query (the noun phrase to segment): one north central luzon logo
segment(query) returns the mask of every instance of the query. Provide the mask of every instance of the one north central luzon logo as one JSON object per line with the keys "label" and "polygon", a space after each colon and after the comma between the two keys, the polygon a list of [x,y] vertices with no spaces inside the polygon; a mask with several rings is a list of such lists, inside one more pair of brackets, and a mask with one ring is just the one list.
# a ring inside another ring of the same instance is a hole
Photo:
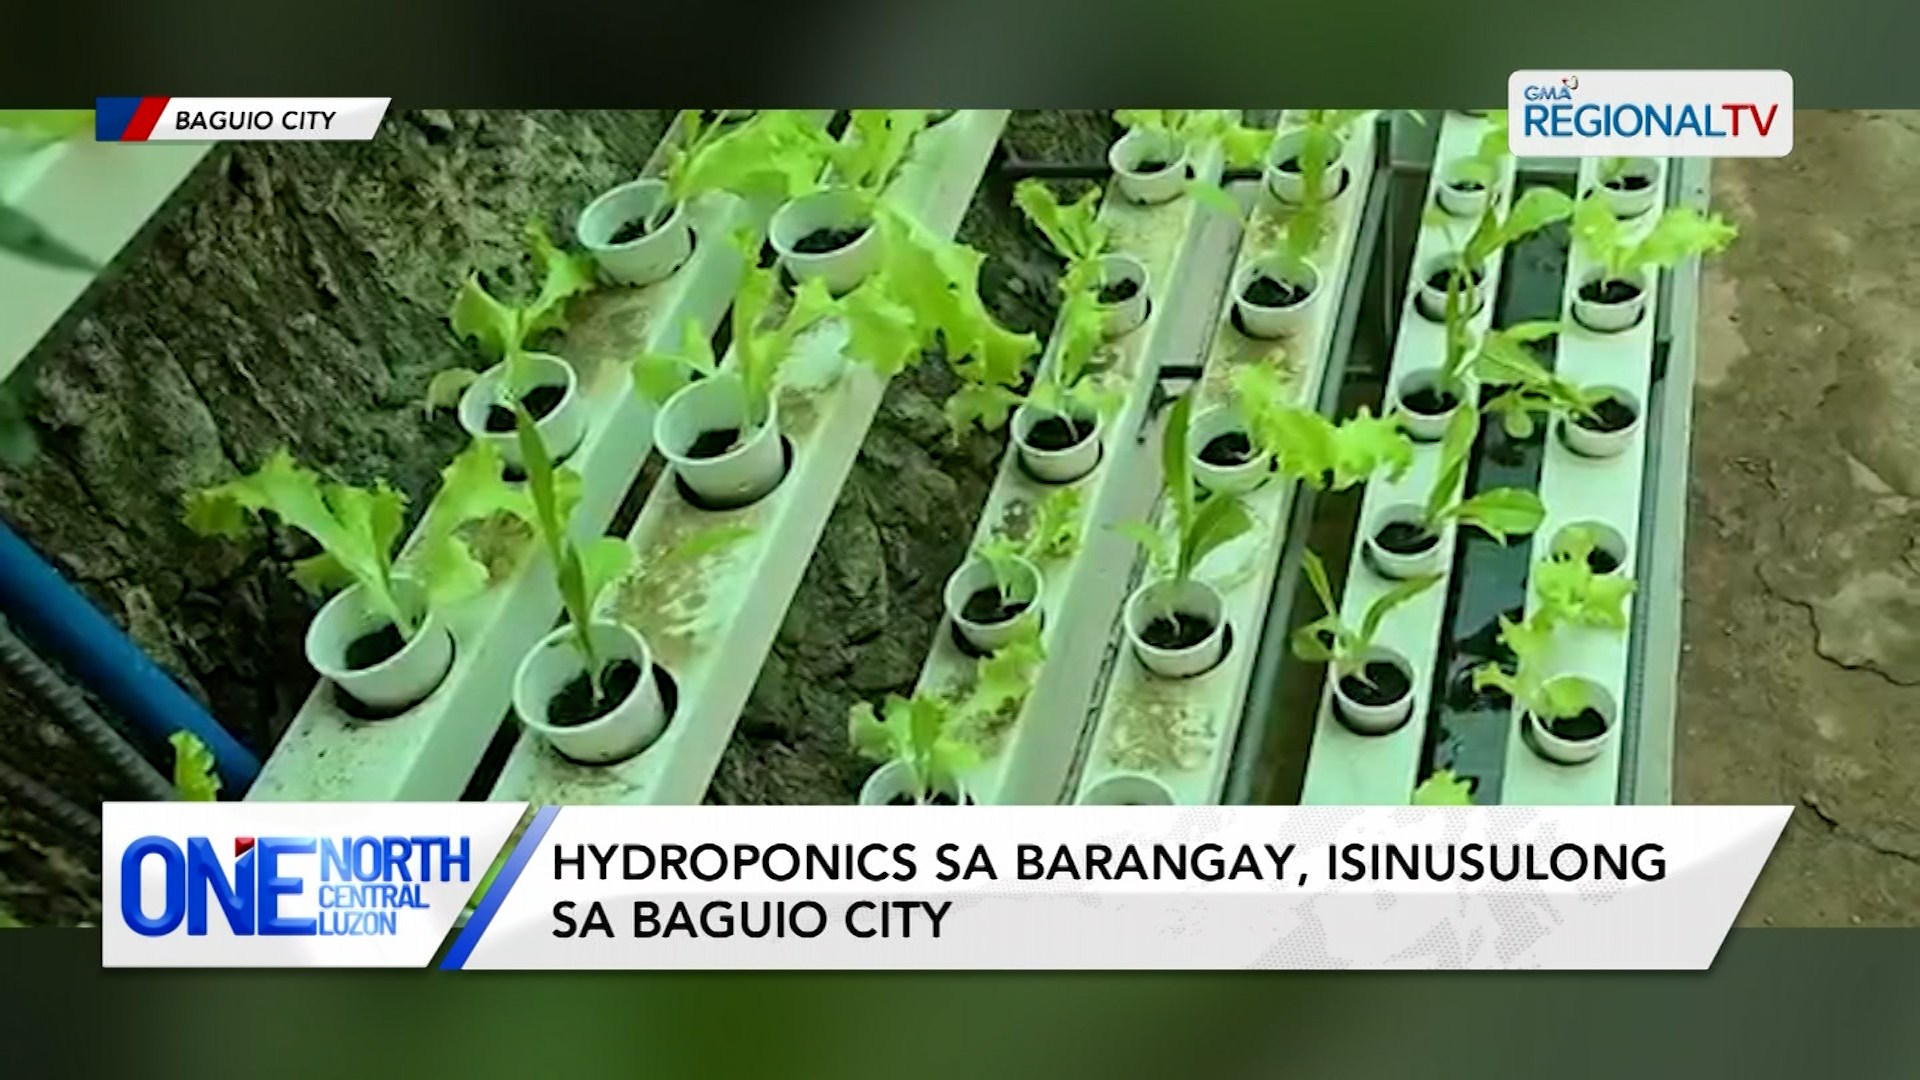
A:
{"label": "one north central luzon logo", "polygon": [[1605,102],[1578,100],[1579,77],[1570,75],[1551,83],[1529,85],[1523,88],[1522,135],[1526,137],[1560,138],[1583,137],[1695,136],[1712,138],[1763,137],[1769,133],[1779,109],[1778,103],[1730,102],[1661,102],[1637,101]]}
{"label": "one north central luzon logo", "polygon": [[[241,837],[231,840],[232,859],[225,859],[206,836],[187,837],[184,848],[172,838],[150,834],[130,843],[120,859],[121,915],[128,927],[144,937],[163,937],[184,928],[187,936],[206,936],[211,911],[217,907],[235,936],[392,936],[398,933],[402,914],[429,909],[421,890],[427,882],[471,881],[469,836]],[[309,873],[317,856],[317,881]],[[160,869],[158,882],[152,880],[152,866]]]}

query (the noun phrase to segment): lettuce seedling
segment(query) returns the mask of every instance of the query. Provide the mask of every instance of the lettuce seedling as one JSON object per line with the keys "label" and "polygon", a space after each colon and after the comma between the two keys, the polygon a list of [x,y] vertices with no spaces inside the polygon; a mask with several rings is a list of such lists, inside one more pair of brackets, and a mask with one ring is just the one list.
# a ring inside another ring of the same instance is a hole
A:
{"label": "lettuce seedling", "polygon": [[1372,686],[1365,673],[1369,651],[1383,621],[1388,614],[1428,590],[1445,576],[1437,573],[1401,581],[1377,598],[1366,610],[1358,627],[1349,627],[1341,618],[1339,605],[1333,596],[1325,566],[1316,553],[1309,549],[1303,551],[1303,567],[1314,591],[1323,606],[1323,617],[1296,630],[1292,639],[1293,653],[1307,663],[1330,663],[1336,678],[1352,677]]}
{"label": "lettuce seedling", "polygon": [[1487,192],[1491,193],[1499,180],[1505,160],[1510,156],[1508,136],[1508,116],[1506,110],[1492,110],[1487,115],[1487,126],[1473,154],[1461,161],[1454,167],[1455,179],[1469,179],[1480,183]]}
{"label": "lettuce seedling", "polygon": [[1589,704],[1585,686],[1575,679],[1553,679],[1547,667],[1553,629],[1536,615],[1518,623],[1501,615],[1499,639],[1515,656],[1515,671],[1509,672],[1497,663],[1490,663],[1475,669],[1472,679],[1475,690],[1493,687],[1507,694],[1524,709],[1545,722],[1579,715]]}
{"label": "lettuce seedling", "polygon": [[733,364],[745,388],[750,411],[748,428],[757,431],[767,420],[780,369],[791,355],[798,335],[839,310],[822,280],[810,279],[799,287],[786,313],[770,327],[766,324],[778,289],[777,272],[771,268],[753,268],[748,271],[735,299],[733,310]]}
{"label": "lettuce seedling", "polygon": [[1070,557],[1079,545],[1083,496],[1079,487],[1062,487],[1045,496],[1037,505],[1025,538],[1025,557],[1036,563]]}
{"label": "lettuce seedling", "polygon": [[1459,241],[1453,218],[1437,207],[1430,207],[1424,217],[1426,223],[1443,228],[1454,245],[1452,276],[1470,284],[1497,253],[1518,240],[1573,215],[1575,206],[1572,198],[1556,188],[1536,186],[1521,194],[1503,218],[1491,199],[1472,232],[1463,243]]}
{"label": "lettuce seedling", "polygon": [[988,564],[1003,604],[1020,599],[1013,594],[1013,584],[1022,575],[1019,560],[1035,563],[1069,557],[1077,547],[1080,527],[1079,514],[1082,497],[1078,488],[1064,488],[1055,491],[1037,504],[1031,522],[1023,536],[1017,537],[998,532],[976,548],[975,554]]}
{"label": "lettuce seedling", "polygon": [[1671,268],[1690,256],[1720,252],[1738,236],[1738,229],[1717,214],[1704,215],[1689,205],[1665,210],[1641,239],[1633,240],[1633,229],[1617,218],[1596,191],[1582,199],[1574,215],[1573,232],[1575,246],[1604,269],[1601,283],[1630,282],[1642,270]]}
{"label": "lettuce seedling", "polygon": [[[527,489],[504,480],[504,460],[491,441],[475,441],[442,471],[440,484],[421,527],[421,538],[407,557],[423,568],[431,597],[444,604],[479,592],[489,584],[488,569],[458,536],[464,525],[504,515],[535,528],[538,514]],[[577,489],[578,476],[567,472],[565,481]]]}
{"label": "lettuce seedling", "polygon": [[1006,536],[994,536],[978,546],[974,552],[989,568],[1002,609],[1023,599],[1015,594],[1015,586],[1022,576],[1021,563],[1027,552],[1027,545],[1021,540]]}
{"label": "lettuce seedling", "polygon": [[1014,203],[1068,264],[1060,286],[1063,292],[1070,294],[1092,286],[1097,279],[1099,258],[1107,251],[1110,230],[1099,219],[1100,189],[1091,189],[1072,204],[1061,204],[1048,184],[1035,179],[1026,179],[1015,186]]}
{"label": "lettuce seedling", "polygon": [[1104,319],[1093,292],[1083,291],[1071,295],[1063,306],[1060,344],[1046,376],[1038,380],[1026,397],[1027,404],[1064,419],[1071,428],[1079,419],[1088,415],[1102,417],[1111,416],[1125,401],[1125,389],[1093,375],[1090,371],[1092,360],[1104,338]]}
{"label": "lettuce seedling", "polygon": [[1473,781],[1459,777],[1450,770],[1442,769],[1433,773],[1413,791],[1411,806],[1473,806]]}
{"label": "lettuce seedling", "polygon": [[1114,119],[1126,128],[1150,131],[1167,139],[1174,146],[1190,152],[1210,142],[1219,143],[1226,164],[1231,167],[1246,167],[1256,164],[1264,157],[1273,137],[1272,130],[1241,125],[1237,110],[1123,110],[1114,110]]}
{"label": "lettuce seedling", "polygon": [[1306,110],[1303,124],[1295,129],[1301,136],[1300,147],[1294,156],[1301,181],[1301,194],[1297,203],[1289,208],[1278,253],[1294,266],[1304,264],[1323,243],[1331,224],[1329,202],[1338,192],[1332,187],[1333,167],[1341,151],[1344,135],[1355,119],[1365,114],[1366,110]]}
{"label": "lettuce seedling", "polygon": [[[506,362],[506,391],[515,402],[528,388],[529,368],[523,362],[528,340],[545,331],[565,327],[565,306],[570,299],[594,288],[596,271],[590,258],[562,252],[552,241],[544,225],[532,221],[524,231],[541,284],[538,294],[522,304],[513,304],[492,295],[483,286],[478,273],[470,274],[458,291],[447,317],[457,337],[474,342],[489,362]],[[427,410],[450,406],[480,375],[463,367],[440,372],[428,385]]]}
{"label": "lettuce seedling", "polygon": [[[778,376],[801,332],[843,309],[818,278],[802,283],[785,313],[776,319],[769,317],[779,289],[777,270],[749,265],[737,293],[731,313],[732,351],[725,369],[737,374],[744,388],[748,413],[738,435],[742,443],[751,439],[769,419]],[[641,398],[661,404],[689,382],[691,375],[711,376],[721,371],[708,339],[691,319],[683,327],[683,338],[679,352],[644,352],[632,361],[633,386]]]}
{"label": "lettuce seedling", "polygon": [[882,765],[897,760],[905,766],[910,782],[909,792],[920,806],[928,804],[939,790],[959,790],[962,775],[979,764],[980,756],[976,747],[956,734],[952,704],[935,694],[922,691],[910,699],[890,694],[884,703],[884,720],[867,701],[855,704],[849,711],[849,740],[855,752]]}
{"label": "lettuce seedling", "polygon": [[1535,413],[1547,417],[1558,415],[1572,419],[1593,416],[1594,407],[1608,395],[1603,391],[1588,391],[1544,368],[1534,357],[1528,345],[1559,333],[1562,325],[1555,320],[1530,321],[1487,334],[1470,363],[1479,384],[1501,390],[1484,408],[1485,413],[1499,417],[1507,434],[1514,439],[1528,439],[1536,429]]}
{"label": "lettuce seedling", "polygon": [[1087,416],[1110,417],[1124,402],[1125,390],[1091,374],[1091,361],[1104,338],[1103,316],[1093,291],[1083,290],[1070,294],[1063,304],[1055,338],[1059,341],[1051,364],[1024,396],[1016,389],[1024,376],[1024,360],[1017,366],[1010,362],[1017,353],[1012,350],[1002,350],[1003,363],[976,362],[954,366],[963,384],[947,401],[944,412],[956,436],[975,423],[989,432],[1003,426],[1012,410],[1024,403],[1061,419],[1074,429]]}
{"label": "lettuce seedling", "polygon": [[1533,589],[1540,602],[1536,617],[1542,626],[1549,628],[1567,624],[1624,632],[1627,626],[1626,600],[1635,591],[1636,583],[1622,573],[1596,574],[1588,559],[1597,546],[1591,530],[1576,527],[1565,531],[1547,558],[1535,565],[1532,574]]}
{"label": "lettuce seedling", "polygon": [[1397,481],[1413,461],[1413,443],[1390,417],[1374,417],[1366,406],[1354,416],[1337,424],[1315,411],[1294,403],[1292,385],[1270,367],[1254,364],[1240,368],[1233,376],[1233,388],[1253,444],[1275,458],[1282,472],[1319,490],[1347,490],[1385,469],[1390,480]]}
{"label": "lettuce seedling", "polygon": [[217,801],[222,782],[218,774],[214,756],[206,744],[191,732],[180,730],[168,737],[174,752],[173,782],[178,797],[183,801]]}
{"label": "lettuce seedling", "polygon": [[1004,645],[977,661],[973,688],[955,709],[958,714],[967,717],[992,717],[1009,704],[1024,700],[1045,660],[1046,652],[1039,622],[1028,622]]}
{"label": "lettuce seedling", "polygon": [[1537,529],[1545,516],[1544,506],[1536,493],[1515,488],[1495,488],[1462,500],[1463,483],[1479,428],[1479,412],[1464,407],[1453,414],[1441,444],[1440,467],[1419,521],[1427,534],[1436,536],[1449,520],[1479,529],[1503,545],[1510,535],[1525,535]]}
{"label": "lettuce seedling", "polygon": [[887,110],[855,110],[850,112],[849,137],[834,146],[829,156],[831,167],[830,185],[851,190],[869,209],[877,204],[906,161],[915,138],[927,125],[930,111],[911,109]]}
{"label": "lettuce seedling", "polygon": [[[187,496],[186,525],[201,535],[240,539],[246,534],[248,516],[271,513],[285,525],[309,535],[323,552],[293,564],[293,577],[315,595],[352,582],[363,586],[373,609],[390,619],[405,641],[418,631],[420,614],[403,608],[395,589],[395,551],[403,526],[406,498],[380,480],[370,490],[322,480],[319,474],[299,465],[284,448],[271,456],[256,473]],[[470,568],[479,566],[454,534],[466,514],[491,513],[503,503],[458,499],[429,519],[425,542],[412,554],[410,572],[427,592],[429,606],[444,605],[471,594],[476,580]],[[490,446],[475,444],[447,473],[467,475],[478,461],[483,472],[489,460],[497,483],[499,465]]]}
{"label": "lettuce seedling", "polygon": [[707,121],[699,110],[682,110],[683,138],[668,154],[663,177],[668,196],[649,218],[648,231],[661,225],[674,208],[711,191],[725,191],[748,198],[783,201],[814,187],[837,146],[819,116],[801,110],[759,110],[745,122],[731,125],[720,114]]}
{"label": "lettuce seedling", "polygon": [[[1208,554],[1252,529],[1254,522],[1239,496],[1224,491],[1202,494],[1193,476],[1189,454],[1189,427],[1194,394],[1181,394],[1171,409],[1162,441],[1163,489],[1170,505],[1173,534],[1170,538],[1155,524],[1144,522],[1123,523],[1115,528],[1141,545],[1163,580],[1176,584],[1188,582]],[[1161,614],[1178,624],[1179,613],[1168,608]]]}
{"label": "lettuce seedling", "polygon": [[1016,387],[1024,376],[1026,362],[1039,348],[1035,335],[1009,332],[995,320],[982,297],[979,281],[986,255],[964,244],[935,234],[911,216],[887,206],[876,212],[883,253],[879,269],[844,299],[852,355],[889,378],[915,359],[939,347],[958,374],[971,383]]}
{"label": "lettuce seedling", "polygon": [[553,563],[568,623],[574,629],[570,639],[581,655],[597,707],[603,699],[604,657],[599,656],[590,632],[593,614],[601,596],[628,573],[634,561],[630,547],[621,538],[602,536],[582,544],[572,538],[567,527],[580,496],[577,479],[562,479],[570,470],[557,469],[530,413],[522,406],[516,406],[517,436],[527,476],[527,487],[535,512],[535,525]]}
{"label": "lettuce seedling", "polygon": [[1508,110],[1491,110],[1486,114],[1487,126],[1476,149],[1474,159],[1496,169],[1510,154]]}

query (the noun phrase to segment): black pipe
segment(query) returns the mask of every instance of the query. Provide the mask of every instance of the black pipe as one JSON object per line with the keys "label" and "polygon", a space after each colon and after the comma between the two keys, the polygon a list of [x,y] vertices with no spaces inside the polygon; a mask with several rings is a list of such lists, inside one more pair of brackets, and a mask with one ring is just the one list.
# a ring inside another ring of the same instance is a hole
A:
{"label": "black pipe", "polygon": [[[1023,179],[1027,178],[1107,180],[1114,174],[1112,168],[1104,163],[1022,161],[1009,159],[996,165],[994,169],[997,175],[1010,179]],[[1221,183],[1256,180],[1264,176],[1261,168],[1230,168],[1222,170]]]}

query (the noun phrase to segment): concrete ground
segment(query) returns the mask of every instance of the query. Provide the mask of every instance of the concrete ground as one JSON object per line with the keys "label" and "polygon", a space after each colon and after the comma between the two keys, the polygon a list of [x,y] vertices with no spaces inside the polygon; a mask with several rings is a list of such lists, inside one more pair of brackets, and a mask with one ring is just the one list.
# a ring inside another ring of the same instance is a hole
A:
{"label": "concrete ground", "polygon": [[1779,160],[1727,160],[1714,163],[1715,207],[1741,226],[1742,237],[1706,271],[1695,421],[1675,800],[1680,802],[1795,805],[1793,818],[1741,918],[1742,926],[1920,925],[1920,515],[1920,186],[1920,113],[1800,112],[1791,157]]}

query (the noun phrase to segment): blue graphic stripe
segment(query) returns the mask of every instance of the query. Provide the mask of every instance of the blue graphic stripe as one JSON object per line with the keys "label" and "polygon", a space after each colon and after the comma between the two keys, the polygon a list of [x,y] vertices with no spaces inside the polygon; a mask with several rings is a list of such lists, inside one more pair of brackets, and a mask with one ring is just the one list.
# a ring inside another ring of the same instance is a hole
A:
{"label": "blue graphic stripe", "polygon": [[96,141],[120,141],[133,118],[142,98],[138,97],[97,97],[96,102],[95,118],[96,124]]}
{"label": "blue graphic stripe", "polygon": [[474,914],[468,921],[440,965],[442,970],[460,970],[487,928],[506,895],[516,881],[534,850],[542,841],[559,809],[556,805],[539,809],[508,860],[489,886]]}

